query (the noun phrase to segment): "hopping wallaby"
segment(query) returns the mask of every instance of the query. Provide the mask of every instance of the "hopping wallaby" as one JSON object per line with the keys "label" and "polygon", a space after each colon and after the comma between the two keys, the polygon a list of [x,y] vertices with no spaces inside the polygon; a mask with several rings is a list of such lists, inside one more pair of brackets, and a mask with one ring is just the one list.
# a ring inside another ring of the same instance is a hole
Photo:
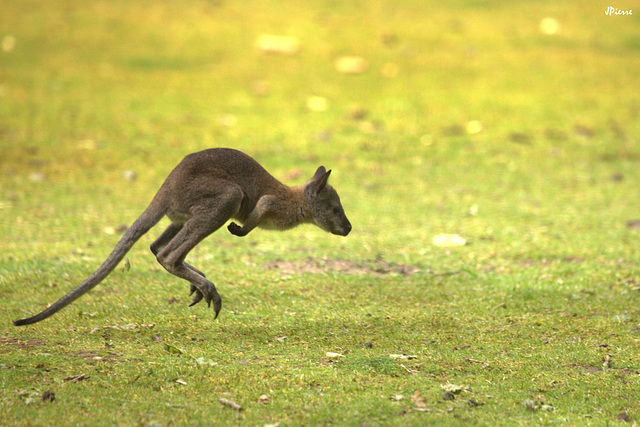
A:
{"label": "hopping wallaby", "polygon": [[198,269],[185,262],[186,256],[196,245],[231,219],[239,221],[242,227],[232,221],[228,226],[229,232],[237,236],[245,236],[256,227],[271,229],[286,230],[303,223],[314,223],[322,229],[340,236],[348,235],[352,227],[345,214],[337,192],[326,183],[331,172],[320,166],[310,180],[300,187],[288,187],[277,180],[251,157],[237,150],[225,148],[215,148],[187,155],[169,175],[145,211],[126,231],[108,258],[90,277],[57,301],[38,314],[28,318],[14,321],[15,326],[36,323],[54,314],[99,284],[117,265],[138,239],[160,221],[165,215],[171,220],[171,224],[150,247],[158,262],[170,273],[190,282],[190,295],[194,294],[190,307],[204,299],[210,307],[212,302],[216,319],[221,309],[221,299],[213,283]]}

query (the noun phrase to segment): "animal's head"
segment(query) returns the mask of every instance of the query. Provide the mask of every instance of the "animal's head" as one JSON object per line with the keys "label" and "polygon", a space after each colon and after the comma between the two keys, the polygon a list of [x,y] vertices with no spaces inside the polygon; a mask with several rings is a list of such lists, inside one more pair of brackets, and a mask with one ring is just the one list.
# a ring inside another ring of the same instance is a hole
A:
{"label": "animal's head", "polygon": [[317,170],[313,178],[306,183],[304,189],[305,196],[311,207],[314,221],[320,228],[333,234],[344,236],[348,235],[352,228],[350,223],[346,216],[338,195],[336,191],[330,186],[327,183],[331,170],[327,171],[322,165]]}

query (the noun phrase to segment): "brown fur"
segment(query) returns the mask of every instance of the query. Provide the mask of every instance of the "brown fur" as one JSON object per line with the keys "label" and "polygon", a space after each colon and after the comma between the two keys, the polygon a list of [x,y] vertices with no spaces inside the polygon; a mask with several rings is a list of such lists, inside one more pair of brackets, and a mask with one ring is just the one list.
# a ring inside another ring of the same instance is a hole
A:
{"label": "brown fur", "polygon": [[37,315],[13,322],[17,326],[39,322],[65,307],[97,285],[116,267],[136,241],[154,226],[166,215],[173,222],[150,247],[161,265],[170,273],[191,282],[192,306],[204,299],[209,305],[213,304],[216,318],[221,308],[221,299],[213,283],[206,279],[201,271],[185,262],[186,256],[196,245],[231,219],[238,221],[242,226],[231,221],[227,229],[236,236],[244,236],[257,227],[269,229],[286,230],[303,223],[312,223],[333,234],[345,236],[351,231],[351,226],[345,214],[336,191],[326,183],[331,172],[320,166],[313,177],[301,187],[288,187],[273,177],[257,162],[246,154],[233,149],[217,148],[190,154],[171,172],[145,211],[127,230],[105,262],[89,278]]}

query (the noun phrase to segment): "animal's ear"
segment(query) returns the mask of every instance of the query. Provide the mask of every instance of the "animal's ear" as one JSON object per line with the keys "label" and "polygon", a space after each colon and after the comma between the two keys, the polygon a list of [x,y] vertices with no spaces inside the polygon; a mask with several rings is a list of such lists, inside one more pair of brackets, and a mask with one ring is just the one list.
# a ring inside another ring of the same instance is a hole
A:
{"label": "animal's ear", "polygon": [[313,180],[318,179],[326,173],[326,170],[324,166],[320,166],[316,171],[312,179]]}
{"label": "animal's ear", "polygon": [[326,185],[331,172],[331,170],[327,171],[322,165],[317,170],[313,177],[309,182],[307,188],[314,196],[324,189]]}
{"label": "animal's ear", "polygon": [[324,173],[320,179],[318,190],[317,189],[318,192],[322,190],[326,185],[331,172],[331,170],[330,170],[325,173]]}

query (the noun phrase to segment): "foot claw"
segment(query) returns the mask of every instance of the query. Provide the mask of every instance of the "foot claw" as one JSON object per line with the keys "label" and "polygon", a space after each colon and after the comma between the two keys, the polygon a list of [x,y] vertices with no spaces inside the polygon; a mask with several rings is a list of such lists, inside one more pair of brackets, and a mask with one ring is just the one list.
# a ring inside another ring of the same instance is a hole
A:
{"label": "foot claw", "polygon": [[196,284],[191,283],[190,295],[194,294],[192,302],[188,305],[190,307],[198,303],[204,299],[207,303],[208,307],[211,307],[212,301],[215,314],[214,320],[217,317],[221,309],[221,299],[215,287],[212,283],[208,282],[208,283],[196,285]]}
{"label": "foot claw", "polygon": [[189,308],[190,307],[200,302],[203,298],[203,294],[199,291],[197,291],[197,292],[194,296],[191,303],[189,304]]}
{"label": "foot claw", "polygon": [[213,308],[215,313],[214,320],[217,318],[219,313],[221,309],[222,303],[220,298],[218,296],[218,298],[215,302],[214,300]]}

